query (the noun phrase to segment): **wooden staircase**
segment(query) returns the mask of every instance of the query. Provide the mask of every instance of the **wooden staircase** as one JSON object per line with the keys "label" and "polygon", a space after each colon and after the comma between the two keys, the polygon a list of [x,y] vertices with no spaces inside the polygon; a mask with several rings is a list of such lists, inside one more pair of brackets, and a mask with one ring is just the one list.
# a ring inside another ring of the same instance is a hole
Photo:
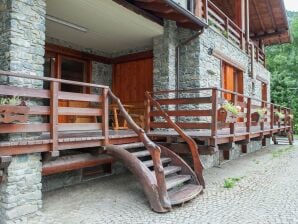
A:
{"label": "wooden staircase", "polygon": [[[146,135],[145,131],[138,126],[129,115],[118,98],[109,90],[108,94],[118,106],[123,117],[126,121],[129,127],[138,135],[140,142],[128,144],[116,145],[110,145],[106,146],[106,153],[122,161],[125,166],[131,171],[141,184],[148,199],[151,207],[154,211],[162,213],[170,211],[173,205],[181,204],[192,199],[202,192],[205,185],[202,173],[203,167],[200,161],[197,146],[193,139],[187,136],[177,125],[170,123],[182,136],[188,144],[193,157],[194,170],[179,156],[169,149],[161,145],[157,145]],[[166,120],[170,120],[168,116]]]}
{"label": "wooden staircase", "polygon": [[[139,180],[143,185],[146,194],[153,210],[157,212],[166,212],[170,210],[172,206],[182,204],[196,197],[203,191],[203,187],[199,182],[193,170],[184,162],[182,158],[165,147],[159,146],[161,149],[161,155],[160,159],[162,166],[164,175],[168,205],[164,207],[159,196],[154,192],[159,188],[156,177],[155,172],[158,172],[158,167],[154,166],[154,162],[151,156],[150,151],[145,148],[143,143],[133,143],[119,146],[116,150],[111,147],[107,147],[107,153],[112,156],[122,160],[127,167]],[[140,177],[137,171],[142,170],[143,173]],[[151,181],[143,183],[147,177]],[[152,191],[146,192],[146,189],[153,189]],[[128,158],[129,156],[129,161],[123,161]]]}

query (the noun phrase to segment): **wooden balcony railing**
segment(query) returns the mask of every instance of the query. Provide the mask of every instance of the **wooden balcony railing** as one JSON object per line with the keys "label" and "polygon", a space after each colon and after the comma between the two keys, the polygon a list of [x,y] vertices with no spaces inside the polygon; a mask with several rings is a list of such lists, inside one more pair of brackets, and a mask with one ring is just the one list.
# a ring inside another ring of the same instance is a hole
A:
{"label": "wooden balcony railing", "polygon": [[[246,37],[245,31],[236,24],[220,9],[210,0],[196,0],[196,4],[193,4],[195,7],[194,11],[196,16],[200,17],[205,18],[208,24],[216,29],[228,39],[241,49],[246,51],[249,54],[253,53],[249,50],[250,43],[246,42],[245,35]],[[265,54],[258,46],[254,45],[254,57],[257,62],[259,62],[265,66]]]}
{"label": "wooden balcony railing", "polygon": [[[199,89],[180,91],[167,91],[152,93],[152,97],[164,108],[164,112],[173,119],[180,128],[195,131],[198,136],[217,139],[226,137],[230,141],[250,140],[252,138],[261,137],[267,134],[271,136],[275,133],[282,131],[291,132],[293,128],[292,115],[291,109],[237,93],[222,89],[214,88],[203,88]],[[160,111],[151,111],[148,109],[149,113],[147,117],[147,132],[158,129],[170,128],[169,124],[161,118],[162,115]],[[241,108],[235,122],[223,121],[219,118],[219,110],[227,101]],[[253,115],[260,111],[264,111],[264,118],[260,121],[255,121]],[[276,112],[281,113],[283,117],[278,121],[276,117]],[[172,94],[174,96],[180,95],[178,97],[168,97]],[[212,144],[222,143],[219,139],[218,142]]]}

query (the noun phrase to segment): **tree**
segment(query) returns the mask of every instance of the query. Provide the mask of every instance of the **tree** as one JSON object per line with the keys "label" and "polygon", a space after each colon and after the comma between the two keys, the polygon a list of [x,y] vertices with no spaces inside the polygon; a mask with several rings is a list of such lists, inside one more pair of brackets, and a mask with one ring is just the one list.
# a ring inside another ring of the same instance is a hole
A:
{"label": "tree", "polygon": [[288,12],[291,30],[293,41],[291,44],[286,44],[275,46],[271,46],[266,48],[267,61],[267,66],[268,70],[272,73],[271,86],[271,97],[273,102],[285,106],[292,108],[295,118],[295,131],[298,132],[298,12]]}

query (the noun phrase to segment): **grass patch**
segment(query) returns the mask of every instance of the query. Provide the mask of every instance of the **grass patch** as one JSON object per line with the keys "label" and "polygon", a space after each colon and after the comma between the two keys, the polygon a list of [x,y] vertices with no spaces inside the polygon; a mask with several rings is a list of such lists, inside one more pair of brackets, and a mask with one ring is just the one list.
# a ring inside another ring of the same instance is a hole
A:
{"label": "grass patch", "polygon": [[291,146],[288,147],[283,149],[279,149],[272,152],[272,156],[273,158],[277,158],[279,157],[285,153],[293,151],[295,147]]}
{"label": "grass patch", "polygon": [[224,180],[224,188],[228,188],[229,189],[234,187],[237,181],[238,182],[244,177],[237,177],[235,178],[228,178]]}

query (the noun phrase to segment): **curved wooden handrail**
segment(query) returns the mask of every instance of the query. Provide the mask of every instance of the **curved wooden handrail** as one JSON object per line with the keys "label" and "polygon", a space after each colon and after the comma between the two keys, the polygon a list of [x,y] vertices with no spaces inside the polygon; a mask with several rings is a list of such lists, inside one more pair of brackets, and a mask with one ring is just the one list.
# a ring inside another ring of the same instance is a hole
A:
{"label": "curved wooden handrail", "polygon": [[154,99],[153,99],[149,93],[150,92],[146,92],[146,95],[147,97],[153,104],[162,114],[162,115],[169,125],[183,138],[188,145],[192,155],[194,170],[200,183],[204,188],[205,186],[205,182],[203,176],[203,166],[200,160],[200,156],[198,151],[198,147],[195,141],[182,130],[176,123],[172,121],[169,115],[163,110],[158,102]]}
{"label": "curved wooden handrail", "polygon": [[118,97],[114,95],[114,94],[109,88],[108,90],[108,94],[111,98],[118,106],[121,114],[126,121],[129,127],[137,134],[139,138],[150,153],[153,161],[157,184],[159,196],[163,207],[168,209],[171,208],[171,204],[169,198],[166,186],[164,170],[160,157],[161,155],[161,148],[152,141],[149,138],[146,134],[144,130],[138,126],[130,116],[126,110]]}

